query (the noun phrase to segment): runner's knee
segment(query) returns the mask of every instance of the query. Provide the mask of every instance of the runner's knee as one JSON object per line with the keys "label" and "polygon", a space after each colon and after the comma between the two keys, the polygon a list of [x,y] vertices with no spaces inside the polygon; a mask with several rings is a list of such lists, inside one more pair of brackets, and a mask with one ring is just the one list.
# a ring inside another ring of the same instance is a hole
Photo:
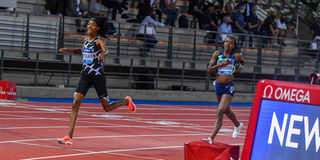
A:
{"label": "runner's knee", "polygon": [[72,109],[79,109],[81,103],[83,99],[83,96],[79,93],[75,92],[74,94],[73,101]]}
{"label": "runner's knee", "polygon": [[223,115],[226,111],[227,110],[223,108],[219,108],[217,111],[217,115],[219,116]]}

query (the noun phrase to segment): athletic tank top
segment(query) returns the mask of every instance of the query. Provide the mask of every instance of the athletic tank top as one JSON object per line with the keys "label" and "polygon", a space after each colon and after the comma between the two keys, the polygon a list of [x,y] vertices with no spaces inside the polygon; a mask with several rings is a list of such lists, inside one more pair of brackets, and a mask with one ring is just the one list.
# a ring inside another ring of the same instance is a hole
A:
{"label": "athletic tank top", "polygon": [[223,55],[223,51],[221,51],[218,56],[217,62],[217,66],[218,65],[225,61],[229,60],[231,63],[222,67],[218,68],[218,74],[223,74],[232,75],[235,70],[236,63],[236,59],[234,54],[233,51],[229,57],[227,57]]}
{"label": "athletic tank top", "polygon": [[103,61],[98,61],[98,57],[100,53],[100,51],[96,43],[100,37],[98,36],[97,38],[92,41],[89,41],[88,38],[86,39],[84,43],[84,47],[82,48],[83,62],[82,68],[81,71],[83,75],[93,76],[102,75],[103,75]]}

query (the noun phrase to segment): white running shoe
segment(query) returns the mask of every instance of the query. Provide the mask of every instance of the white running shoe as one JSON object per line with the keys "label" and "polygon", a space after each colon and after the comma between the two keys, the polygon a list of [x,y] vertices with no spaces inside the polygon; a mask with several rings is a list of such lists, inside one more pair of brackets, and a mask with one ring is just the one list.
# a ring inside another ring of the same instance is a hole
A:
{"label": "white running shoe", "polygon": [[210,144],[212,144],[212,138],[210,137],[206,138],[204,138],[201,140],[208,142]]}
{"label": "white running shoe", "polygon": [[240,122],[240,125],[238,127],[234,127],[234,129],[232,137],[234,138],[238,136],[242,127],[243,127],[243,123]]}

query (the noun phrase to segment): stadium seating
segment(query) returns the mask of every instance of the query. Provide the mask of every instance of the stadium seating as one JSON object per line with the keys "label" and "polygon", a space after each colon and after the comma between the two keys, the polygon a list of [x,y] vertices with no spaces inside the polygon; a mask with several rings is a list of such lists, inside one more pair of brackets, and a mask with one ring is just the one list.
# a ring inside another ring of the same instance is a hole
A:
{"label": "stadium seating", "polygon": [[[18,0],[18,6],[15,12],[0,12],[0,43],[3,53],[1,58],[4,62],[6,69],[2,72],[2,77],[9,80],[16,81],[17,85],[34,85],[55,86],[59,84],[68,84],[68,86],[75,86],[80,73],[81,55],[72,55],[72,59],[68,54],[62,57],[58,55],[57,50],[61,45],[68,48],[77,48],[81,46],[83,37],[77,31],[74,18],[70,17],[60,17],[55,15],[49,16],[43,14],[37,15],[33,13],[43,13],[44,1],[38,0],[27,1],[25,0]],[[119,19],[121,36],[119,39],[115,37],[105,41],[110,51],[110,55],[106,59],[106,71],[108,78],[108,85],[117,88],[134,88],[139,79],[140,75],[151,71],[150,76],[154,78],[155,83],[157,89],[173,89],[172,86],[189,86],[189,90],[211,90],[213,85],[207,85],[214,77],[210,78],[206,73],[207,65],[214,51],[221,48],[215,45],[208,45],[206,42],[206,31],[200,30],[173,28],[173,39],[172,58],[168,60],[168,38],[169,32],[168,28],[157,28],[158,38],[159,42],[153,50],[149,53],[147,58],[144,59],[139,56],[139,47],[143,44],[133,36],[136,34],[139,26],[137,24],[127,23]],[[235,83],[238,83],[238,87],[241,92],[250,92],[254,90],[254,86],[257,80],[264,78],[271,79],[306,81],[306,77],[310,71],[315,69],[314,63],[309,62],[309,57],[301,55],[294,41],[294,44],[281,48],[265,48],[261,50],[258,48],[242,48],[242,52],[247,63],[242,75],[237,75]],[[59,44],[61,40],[62,27],[63,29],[63,44]],[[145,60],[146,64],[141,67],[140,60]],[[20,76],[19,73],[24,73],[25,79]],[[193,58],[194,46],[196,45],[195,54]],[[194,32],[197,36],[194,42]],[[84,25],[86,20],[82,20]],[[120,63],[115,63],[118,59]],[[168,66],[169,61],[172,65]],[[60,25],[64,22],[63,27]],[[118,28],[119,24],[115,24]],[[297,64],[300,65],[298,69]],[[26,12],[31,14],[22,13]]]}

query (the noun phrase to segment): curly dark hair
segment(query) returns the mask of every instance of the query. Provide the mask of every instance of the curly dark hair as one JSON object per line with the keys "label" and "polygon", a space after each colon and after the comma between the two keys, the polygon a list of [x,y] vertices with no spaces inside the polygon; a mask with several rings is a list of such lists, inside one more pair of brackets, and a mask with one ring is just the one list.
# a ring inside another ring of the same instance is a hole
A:
{"label": "curly dark hair", "polygon": [[101,28],[98,31],[98,35],[102,36],[103,38],[107,38],[107,36],[105,35],[107,35],[109,31],[108,22],[106,18],[102,17],[94,17],[89,19],[93,21]]}

